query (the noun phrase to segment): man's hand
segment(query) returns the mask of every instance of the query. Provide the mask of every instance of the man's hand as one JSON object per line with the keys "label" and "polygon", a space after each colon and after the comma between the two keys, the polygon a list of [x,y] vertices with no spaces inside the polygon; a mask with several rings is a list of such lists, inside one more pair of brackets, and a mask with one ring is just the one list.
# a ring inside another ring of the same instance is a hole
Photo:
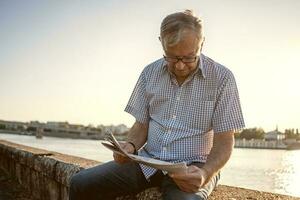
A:
{"label": "man's hand", "polygon": [[192,165],[190,166],[189,166],[186,173],[182,173],[170,174],[170,176],[181,190],[185,192],[191,193],[195,193],[197,192],[202,188],[208,177],[208,176],[207,172],[203,169],[197,167],[197,166]]}
{"label": "man's hand", "polygon": [[[120,142],[120,145],[125,152],[133,154],[131,153],[134,153],[134,149],[133,145],[127,142]],[[130,161],[130,159],[126,157],[116,153],[113,153],[114,160],[118,163],[123,164],[121,163],[126,163],[126,162]]]}

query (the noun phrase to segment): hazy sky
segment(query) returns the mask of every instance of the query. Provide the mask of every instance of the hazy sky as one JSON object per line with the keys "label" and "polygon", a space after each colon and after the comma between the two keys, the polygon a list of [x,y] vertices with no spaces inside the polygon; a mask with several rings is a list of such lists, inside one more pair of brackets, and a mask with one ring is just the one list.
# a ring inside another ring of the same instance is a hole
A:
{"label": "hazy sky", "polygon": [[124,123],[129,126],[134,122],[134,118],[123,111],[138,77],[144,66],[161,57],[163,53],[158,39],[160,22],[167,14],[189,8],[204,19],[204,30],[206,38],[203,53],[232,70],[235,76],[239,88],[243,111],[247,127],[261,127],[267,130],[274,129],[278,125],[280,130],[287,128],[300,128],[300,68],[299,64],[300,44],[300,0],[241,0],[213,1],[196,0],[160,1],[156,0],[142,1],[138,0],[80,1],[26,0],[28,1],[0,0],[0,119],[24,121],[36,120],[43,121],[68,121],[72,123],[93,124],[115,124]]}

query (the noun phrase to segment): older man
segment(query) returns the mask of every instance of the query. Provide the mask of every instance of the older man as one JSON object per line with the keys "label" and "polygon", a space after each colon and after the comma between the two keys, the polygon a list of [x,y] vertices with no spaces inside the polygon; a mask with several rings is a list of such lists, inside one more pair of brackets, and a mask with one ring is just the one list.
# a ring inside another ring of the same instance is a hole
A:
{"label": "older man", "polygon": [[145,67],[139,78],[125,110],[135,117],[136,121],[130,130],[127,141],[122,144],[125,151],[170,162],[185,162],[189,165],[186,173],[168,174],[159,170],[129,161],[125,158],[116,154],[113,161],[82,171],[74,176],[71,181],[70,200],[81,199],[113,199],[119,195],[135,194],[149,187],[159,186],[164,200],[207,199],[219,180],[219,171],[229,159],[233,148],[234,140],[234,130],[241,129],[244,125],[236,83],[232,72],[225,67],[200,53],[204,42],[201,20],[193,15],[191,11],[187,10],[169,15],[162,22],[161,26],[160,39],[165,54],[162,58]]}

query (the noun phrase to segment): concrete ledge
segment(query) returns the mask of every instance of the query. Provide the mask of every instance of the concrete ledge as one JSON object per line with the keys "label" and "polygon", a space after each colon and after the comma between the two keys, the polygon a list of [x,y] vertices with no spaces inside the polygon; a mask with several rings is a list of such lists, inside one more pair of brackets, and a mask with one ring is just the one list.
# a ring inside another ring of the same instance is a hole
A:
{"label": "concrete ledge", "polygon": [[31,194],[33,199],[50,200],[68,200],[68,195],[69,181],[71,176],[82,169],[90,167],[100,163],[98,162],[81,158],[35,148],[25,146],[1,140],[0,141],[0,167],[12,177],[15,177],[18,182]]}
{"label": "concrete ledge", "polygon": [[[68,191],[71,176],[84,168],[88,168],[99,164],[99,162],[78,157],[66,155],[55,152],[29,147],[2,140],[0,140],[0,168],[13,177],[29,192],[34,200],[68,200]],[[300,198],[291,197],[287,196],[244,189],[240,188],[224,186],[219,186],[216,191],[214,191],[209,200],[221,200],[254,199],[258,200],[273,199],[277,199],[300,200]],[[145,200],[161,200],[161,194],[158,188],[150,188],[138,194],[136,198],[128,196],[118,198],[118,200],[132,199]]]}

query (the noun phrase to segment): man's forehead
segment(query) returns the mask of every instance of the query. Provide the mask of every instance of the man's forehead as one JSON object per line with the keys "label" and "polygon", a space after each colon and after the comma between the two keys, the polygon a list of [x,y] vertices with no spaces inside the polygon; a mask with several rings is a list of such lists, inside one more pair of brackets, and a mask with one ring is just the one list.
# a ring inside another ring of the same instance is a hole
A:
{"label": "man's forehead", "polygon": [[166,44],[164,50],[166,51],[164,52],[169,52],[184,51],[186,55],[187,54],[191,54],[198,50],[200,45],[200,41],[199,41],[198,37],[195,36],[195,34],[189,34],[185,35],[182,35],[179,41],[174,44],[169,44],[171,45]]}
{"label": "man's forehead", "polygon": [[165,51],[165,54],[171,56],[180,56],[178,57],[183,56],[192,56],[196,55],[198,51],[196,50],[192,50],[194,51],[188,51],[183,53],[179,53],[178,51],[178,53],[171,51]]}
{"label": "man's forehead", "polygon": [[177,45],[179,46],[170,47],[166,47],[168,48],[164,49],[166,55],[175,56],[191,56],[197,54],[199,49],[199,45]]}

